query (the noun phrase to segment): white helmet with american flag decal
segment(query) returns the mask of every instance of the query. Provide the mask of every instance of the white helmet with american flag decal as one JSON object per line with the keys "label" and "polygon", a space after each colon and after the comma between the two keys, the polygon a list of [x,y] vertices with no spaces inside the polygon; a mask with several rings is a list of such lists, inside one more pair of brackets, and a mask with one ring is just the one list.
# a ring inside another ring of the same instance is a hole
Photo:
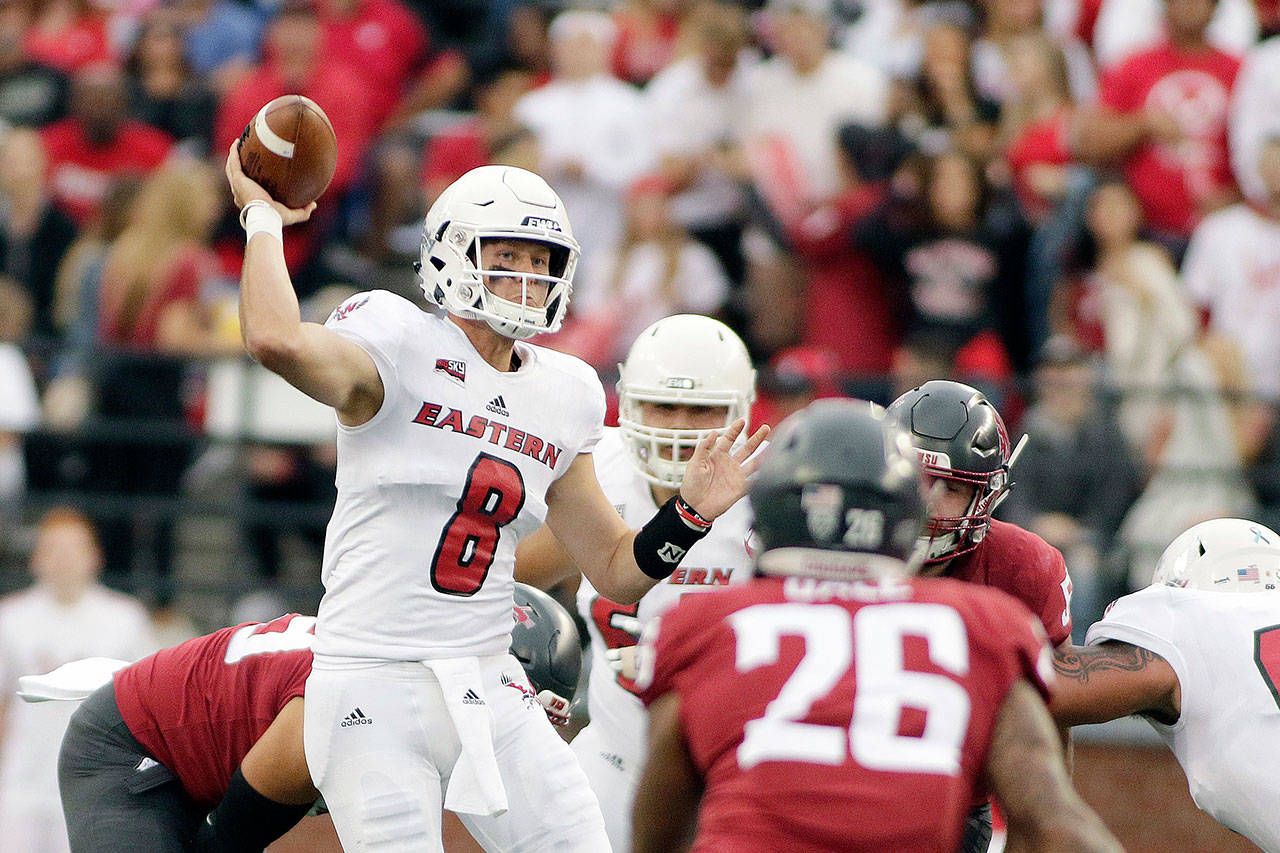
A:
{"label": "white helmet with american flag decal", "polygon": [[1151,584],[1227,592],[1250,592],[1273,591],[1280,587],[1280,535],[1258,522],[1236,518],[1219,518],[1199,523],[1180,534],[1164,551],[1155,568]]}

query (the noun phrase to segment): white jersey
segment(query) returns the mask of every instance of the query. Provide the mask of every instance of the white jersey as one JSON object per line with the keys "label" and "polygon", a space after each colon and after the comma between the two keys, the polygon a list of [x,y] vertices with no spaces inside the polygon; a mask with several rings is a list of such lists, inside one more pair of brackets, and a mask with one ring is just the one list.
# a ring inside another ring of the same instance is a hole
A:
{"label": "white jersey", "polygon": [[47,672],[71,661],[96,655],[134,661],[156,650],[146,610],[137,600],[101,586],[90,587],[78,601],[70,604],[58,601],[48,590],[37,585],[0,600],[0,685],[9,711],[0,750],[0,833],[5,849],[38,851],[67,849],[66,829],[62,821],[57,775],[58,750],[70,716],[78,706],[70,702],[25,703],[15,698],[18,676]]}
{"label": "white jersey", "polygon": [[1173,727],[1151,722],[1181,764],[1196,805],[1233,831],[1241,833],[1267,851],[1280,851],[1280,818],[1272,785],[1274,769],[1280,765],[1280,594],[1269,592],[1241,594],[1152,586],[1115,601],[1104,618],[1089,628],[1087,643],[1119,640],[1160,654],[1175,670],[1181,689],[1181,716]]}
{"label": "white jersey", "polygon": [[391,660],[420,660],[505,653],[512,625],[514,552],[518,541],[544,523],[547,491],[580,453],[591,452],[603,429],[604,393],[595,371],[577,358],[518,342],[519,370],[502,373],[484,361],[455,322],[422,311],[404,299],[383,290],[355,295],[333,313],[325,325],[362,347],[374,360],[386,391],[382,405],[372,420],[355,428],[338,425],[337,501],[327,531],[322,572],[325,593],[319,608],[314,651],[321,656]]}
{"label": "white jersey", "polygon": [[[615,615],[636,616],[642,626],[674,604],[683,594],[711,590],[731,584],[745,583],[750,577],[749,559],[746,544],[751,518],[747,500],[741,499],[715,521],[708,535],[691,547],[675,572],[648,591],[636,605],[622,606],[600,596],[584,577],[577,595],[578,608],[587,625],[591,641],[591,676],[588,689],[588,705],[592,728],[626,767],[637,772],[645,750],[647,715],[637,696],[613,673],[604,657],[605,650],[636,644],[636,638],[610,624]],[[640,528],[658,511],[648,484],[632,464],[620,429],[608,428],[594,455],[596,472],[603,491],[631,528]]]}

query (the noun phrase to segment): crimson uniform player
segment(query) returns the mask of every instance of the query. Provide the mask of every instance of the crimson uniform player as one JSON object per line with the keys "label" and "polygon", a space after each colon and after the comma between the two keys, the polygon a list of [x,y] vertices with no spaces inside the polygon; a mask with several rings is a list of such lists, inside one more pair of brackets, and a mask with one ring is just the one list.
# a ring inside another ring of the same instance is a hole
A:
{"label": "crimson uniform player", "polygon": [[[926,480],[930,483],[930,518],[918,544],[924,563],[922,576],[942,576],[998,588],[1018,598],[1039,618],[1053,647],[1069,647],[1072,627],[1070,608],[1071,583],[1062,553],[1029,530],[991,517],[1012,486],[1011,469],[1017,456],[999,412],[979,390],[951,380],[933,380],[901,395],[888,409],[888,416],[907,432],[920,457]],[[978,800],[961,849],[967,853],[986,851],[992,832],[989,804]]]}
{"label": "crimson uniform player", "polygon": [[908,437],[867,403],[820,400],[783,422],[749,493],[760,547],[754,582],[682,601],[647,627],[640,644],[638,684],[650,712],[649,754],[634,809],[634,850],[640,853],[685,849],[697,813],[695,851],[753,851],[886,850],[955,851],[970,801],[984,780],[990,783],[1009,818],[1011,838],[1033,849],[1107,851],[1120,849],[1072,789],[1044,701],[1053,672],[1040,624],[1017,601],[1000,591],[946,579],[911,580],[910,556],[923,521],[919,469]]}
{"label": "crimson uniform player", "polygon": [[59,785],[73,853],[109,853],[126,845],[152,853],[193,850],[199,836],[200,850],[261,849],[286,831],[307,812],[318,796],[307,773],[301,738],[304,685],[311,670],[314,618],[290,614],[267,623],[249,623],[227,628],[163,650],[117,672],[111,682],[92,693],[72,717],[59,756]]}
{"label": "crimson uniform player", "polygon": [[[425,217],[419,269],[424,296],[445,311],[442,317],[384,290],[359,294],[337,309],[326,324],[303,323],[282,250],[282,226],[307,219],[314,207],[289,211],[243,174],[234,143],[225,168],[248,235],[240,291],[242,330],[250,354],[308,395],[336,409],[338,499],[327,531],[313,669],[307,683],[304,730],[307,766],[326,800],[343,845],[352,850],[439,851],[441,805],[457,814],[486,850],[602,850],[608,846],[600,808],[566,743],[511,684],[523,674],[510,653],[515,545],[544,522],[601,594],[631,604],[676,568],[683,556],[744,493],[765,428],[735,448],[746,421],[709,435],[695,450],[680,490],[637,532],[612,507],[595,478],[592,452],[603,430],[604,393],[592,368],[572,357],[526,343],[535,334],[558,330],[567,307],[579,250],[561,200],[540,176],[512,166],[483,166],[465,174],[442,193]],[[343,727],[356,706],[374,723]]]}
{"label": "crimson uniform player", "polygon": [[908,433],[921,459],[926,481],[941,483],[931,494],[930,517],[920,542],[924,560],[923,576],[943,576],[995,587],[1021,600],[1040,620],[1053,647],[1065,645],[1071,636],[1070,580],[1062,553],[1033,533],[1012,524],[993,519],[992,514],[1011,487],[1010,472],[1015,458],[1001,415],[979,390],[958,382],[935,379],[905,393],[890,405],[887,415]]}

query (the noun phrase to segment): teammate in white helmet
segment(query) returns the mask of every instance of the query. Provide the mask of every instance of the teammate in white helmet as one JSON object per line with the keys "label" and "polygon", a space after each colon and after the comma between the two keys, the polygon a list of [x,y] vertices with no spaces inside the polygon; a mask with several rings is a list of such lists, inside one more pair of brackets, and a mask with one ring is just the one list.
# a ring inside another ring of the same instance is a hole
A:
{"label": "teammate in white helmet", "polygon": [[1199,523],[1178,536],[1161,555],[1150,586],[1112,602],[1104,618],[1089,628],[1086,647],[1058,650],[1055,661],[1058,679],[1050,709],[1059,722],[1072,725],[1102,722],[1132,714],[1142,714],[1173,752],[1185,772],[1195,804],[1223,824],[1268,851],[1280,851],[1280,817],[1272,790],[1273,771],[1280,763],[1280,538],[1264,525],[1243,519],[1225,518]]}
{"label": "teammate in white helmet", "polygon": [[[715,319],[698,315],[675,315],[655,322],[637,337],[619,371],[619,428],[607,428],[595,452],[597,474],[606,496],[630,526],[642,522],[681,489],[694,448],[710,433],[746,417],[755,395],[755,372],[744,344],[732,330]],[[617,603],[584,579],[578,589],[577,603],[591,640],[591,674],[588,690],[589,724],[571,743],[600,803],[614,853],[630,850],[632,802],[646,748],[647,716],[628,675],[624,664],[610,658],[632,655],[641,628],[688,592],[705,591],[747,581],[749,574],[746,544],[750,514],[744,499],[720,516],[710,534],[691,548],[678,570],[631,605]],[[578,568],[547,529],[526,538],[517,551],[517,578],[547,588],[578,573]]]}
{"label": "teammate in white helmet", "polygon": [[241,291],[242,332],[249,354],[309,395],[337,410],[338,498],[327,532],[312,674],[306,685],[304,744],[309,768],[347,850],[440,851],[440,806],[456,812],[486,850],[604,850],[609,847],[598,805],[567,746],[555,733],[510,646],[514,553],[520,539],[546,523],[598,588],[615,600],[631,603],[677,568],[680,558],[743,493],[764,429],[735,448],[745,422],[730,424],[698,443],[679,493],[634,532],[615,512],[596,481],[591,453],[601,435],[605,396],[595,373],[579,360],[523,342],[532,335],[558,329],[569,299],[579,251],[561,200],[539,176],[516,167],[490,166],[472,170],[446,189],[425,217],[420,270],[425,297],[445,310],[442,318],[384,290],[358,294],[339,307],[324,325],[301,323],[280,240],[281,225],[306,219],[313,208],[286,210],[243,173],[233,144],[226,170],[248,234]]}

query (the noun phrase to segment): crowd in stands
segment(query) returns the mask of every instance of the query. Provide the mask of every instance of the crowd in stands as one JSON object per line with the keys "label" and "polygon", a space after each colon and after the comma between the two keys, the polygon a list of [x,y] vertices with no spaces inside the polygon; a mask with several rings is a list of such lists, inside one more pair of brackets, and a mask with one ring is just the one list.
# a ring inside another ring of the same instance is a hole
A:
{"label": "crowd in stands", "polygon": [[[133,496],[137,510],[93,502],[110,580],[144,568],[153,605],[171,605],[174,514],[162,509],[215,464],[202,442],[207,365],[241,353],[235,304],[243,238],[218,168],[231,143],[262,104],[293,91],[320,102],[339,137],[338,170],[313,219],[285,234],[291,274],[314,320],[352,291],[382,287],[423,303],[413,273],[424,211],[444,187],[471,167],[500,162],[538,170],[563,197],[583,252],[565,329],[542,343],[583,356],[610,382],[636,331],[677,311],[719,316],[742,334],[762,371],[757,418],[773,422],[813,397],[846,394],[886,401],[922,380],[947,376],[977,384],[1002,407],[1015,433],[1031,433],[1005,513],[1064,550],[1077,586],[1082,629],[1184,528],[1204,518],[1235,514],[1280,523],[1280,35],[1280,3],[1273,0],[593,0],[8,0],[0,6],[0,546],[16,549],[38,506],[19,509],[22,495]],[[332,501],[332,448],[288,441],[245,444],[235,473],[256,501]],[[281,525],[246,520],[239,549],[265,584],[279,573]],[[314,546],[324,520],[294,524]]]}

